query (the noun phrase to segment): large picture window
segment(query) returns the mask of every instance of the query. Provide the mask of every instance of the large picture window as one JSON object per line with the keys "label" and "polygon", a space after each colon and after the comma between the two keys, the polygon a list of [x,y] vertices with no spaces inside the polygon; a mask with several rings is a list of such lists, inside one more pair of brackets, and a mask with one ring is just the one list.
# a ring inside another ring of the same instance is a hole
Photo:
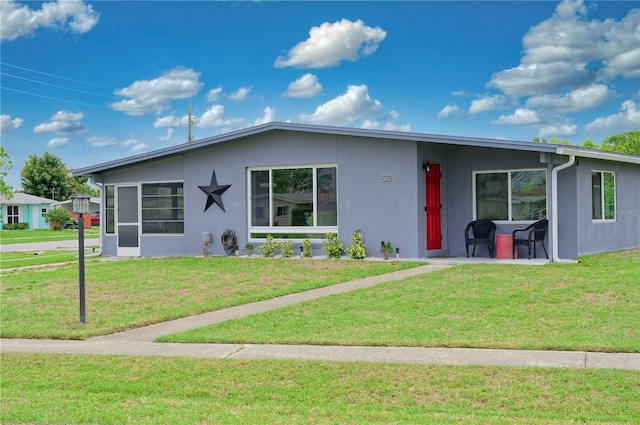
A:
{"label": "large picture window", "polygon": [[184,207],[183,182],[174,182],[172,183],[164,183],[142,184],[142,233],[173,234],[184,234]]}
{"label": "large picture window", "polygon": [[486,219],[500,221],[535,221],[546,218],[547,212],[546,179],[546,170],[542,169],[518,170],[479,172],[474,172],[474,183],[475,215],[476,219]]}
{"label": "large picture window", "polygon": [[335,166],[310,166],[290,168],[262,168],[249,170],[249,184],[250,238],[261,239],[270,234],[277,238],[300,239],[323,239],[328,232],[337,232],[337,174]]}
{"label": "large picture window", "polygon": [[615,175],[613,172],[601,171],[592,171],[591,175],[592,185],[592,216],[593,220],[615,220],[616,216],[615,211]]}

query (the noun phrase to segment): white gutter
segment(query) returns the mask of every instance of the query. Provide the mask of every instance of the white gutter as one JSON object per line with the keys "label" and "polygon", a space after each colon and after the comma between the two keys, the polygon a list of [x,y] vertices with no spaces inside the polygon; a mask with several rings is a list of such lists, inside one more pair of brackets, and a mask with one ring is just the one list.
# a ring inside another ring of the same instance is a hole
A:
{"label": "white gutter", "polygon": [[571,154],[568,161],[552,169],[552,181],[551,185],[552,197],[552,218],[551,216],[552,231],[551,235],[552,241],[552,262],[575,262],[571,260],[560,260],[558,253],[558,182],[557,180],[558,172],[570,167],[575,163],[576,158],[575,154]]}

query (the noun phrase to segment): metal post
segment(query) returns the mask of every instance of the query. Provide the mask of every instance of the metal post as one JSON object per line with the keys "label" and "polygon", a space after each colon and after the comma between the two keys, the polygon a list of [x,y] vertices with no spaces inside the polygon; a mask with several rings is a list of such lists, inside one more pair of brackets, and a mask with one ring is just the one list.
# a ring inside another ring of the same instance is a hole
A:
{"label": "metal post", "polygon": [[84,224],[83,215],[81,212],[79,215],[78,227],[79,241],[79,297],[80,309],[79,313],[80,317],[80,322],[84,324],[85,322],[85,281],[84,258]]}

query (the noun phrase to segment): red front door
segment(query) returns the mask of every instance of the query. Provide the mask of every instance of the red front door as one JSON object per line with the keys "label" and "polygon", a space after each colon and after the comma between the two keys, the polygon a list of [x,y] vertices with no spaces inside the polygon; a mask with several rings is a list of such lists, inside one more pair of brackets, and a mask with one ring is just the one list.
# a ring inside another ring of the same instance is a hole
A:
{"label": "red front door", "polygon": [[430,169],[426,173],[426,228],[427,250],[441,249],[442,245],[441,220],[441,194],[440,187],[441,179],[440,164],[430,164]]}

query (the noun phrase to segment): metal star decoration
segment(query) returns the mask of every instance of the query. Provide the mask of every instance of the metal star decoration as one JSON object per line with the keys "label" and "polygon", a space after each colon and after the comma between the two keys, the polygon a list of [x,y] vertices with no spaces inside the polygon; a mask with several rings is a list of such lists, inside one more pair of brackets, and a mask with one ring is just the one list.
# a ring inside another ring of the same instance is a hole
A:
{"label": "metal star decoration", "polygon": [[212,172],[211,182],[209,186],[198,186],[203,192],[207,194],[207,200],[206,205],[204,211],[206,212],[209,207],[214,203],[218,205],[222,210],[226,212],[223,203],[221,196],[231,185],[218,185],[215,170],[215,168]]}

